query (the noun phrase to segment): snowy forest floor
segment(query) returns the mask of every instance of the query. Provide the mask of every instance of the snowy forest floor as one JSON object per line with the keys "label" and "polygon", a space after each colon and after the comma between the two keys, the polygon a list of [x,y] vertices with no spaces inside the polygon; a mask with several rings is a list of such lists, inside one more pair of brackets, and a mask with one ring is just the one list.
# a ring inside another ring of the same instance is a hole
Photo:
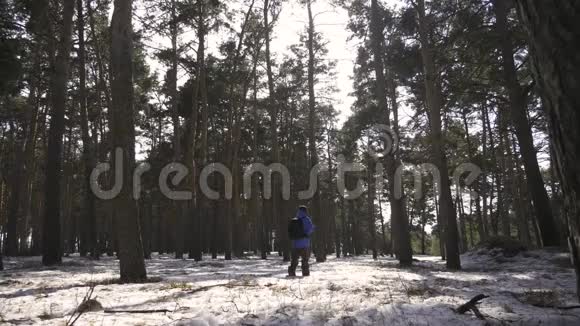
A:
{"label": "snowy forest floor", "polygon": [[[306,278],[286,279],[287,264],[276,256],[264,261],[253,257],[231,261],[205,259],[201,262],[178,260],[162,255],[146,262],[151,283],[127,285],[114,284],[118,273],[118,261],[108,257],[95,261],[75,257],[64,259],[62,266],[47,269],[41,266],[40,257],[5,258],[6,271],[0,272],[0,325],[64,325],[86,294],[91,283],[97,284],[92,295],[106,309],[122,310],[167,309],[167,313],[107,313],[101,310],[84,313],[74,325],[389,325],[580,325],[580,309],[560,310],[552,307],[575,304],[575,276],[565,253],[550,251],[528,251],[511,258],[485,250],[462,255],[463,270],[459,272],[446,272],[444,262],[437,257],[419,256],[413,268],[399,269],[395,260],[383,256],[376,262],[369,257],[330,259],[325,263],[314,263],[311,268],[312,276]],[[487,320],[479,320],[470,312],[459,316],[452,309],[481,293],[491,296],[478,306]]]}

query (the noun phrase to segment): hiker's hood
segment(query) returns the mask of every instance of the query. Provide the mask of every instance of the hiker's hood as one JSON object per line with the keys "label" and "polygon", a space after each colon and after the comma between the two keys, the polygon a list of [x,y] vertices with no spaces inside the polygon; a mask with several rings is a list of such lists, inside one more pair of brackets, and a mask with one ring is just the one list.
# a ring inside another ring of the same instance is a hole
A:
{"label": "hiker's hood", "polygon": [[306,212],[302,210],[298,210],[297,217],[297,218],[301,218],[299,219],[303,218],[308,217],[307,213]]}

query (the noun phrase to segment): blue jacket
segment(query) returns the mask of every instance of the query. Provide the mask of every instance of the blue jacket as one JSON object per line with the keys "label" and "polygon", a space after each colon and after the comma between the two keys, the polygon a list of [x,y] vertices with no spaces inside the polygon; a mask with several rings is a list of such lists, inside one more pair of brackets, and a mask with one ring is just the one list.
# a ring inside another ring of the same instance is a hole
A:
{"label": "blue jacket", "polygon": [[[310,217],[303,210],[299,210],[296,217],[302,221],[305,233],[309,236],[313,233],[314,229],[314,225],[313,225]],[[310,246],[310,239],[308,238],[303,238],[296,240],[292,240],[292,247],[296,249],[300,249],[309,248]]]}

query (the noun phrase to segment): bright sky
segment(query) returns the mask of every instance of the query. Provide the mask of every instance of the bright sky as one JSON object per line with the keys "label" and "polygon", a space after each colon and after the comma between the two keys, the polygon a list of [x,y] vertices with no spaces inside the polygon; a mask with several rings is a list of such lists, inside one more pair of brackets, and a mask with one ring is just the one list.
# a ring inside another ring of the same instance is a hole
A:
{"label": "bright sky", "polygon": [[[328,59],[337,61],[336,76],[336,86],[339,91],[336,96],[334,105],[340,113],[338,117],[340,126],[350,114],[350,107],[355,99],[348,95],[352,92],[352,84],[351,77],[356,57],[356,42],[348,42],[349,33],[346,28],[348,17],[346,10],[340,7],[334,7],[326,1],[318,1],[313,4],[313,12],[317,31],[323,34],[324,38],[329,42],[327,46],[329,51]],[[304,30],[307,24],[307,11],[305,6],[300,5],[297,0],[290,0],[283,5],[281,14],[274,29],[272,43],[272,54],[280,63],[284,55],[289,54],[289,46],[298,43],[300,35]],[[157,72],[162,79],[168,68],[158,63],[153,57],[154,48],[170,48],[170,42],[167,37],[155,35],[151,39],[145,42],[150,53],[148,62],[153,70]],[[195,32],[188,31],[180,36],[180,43],[189,42],[195,39]],[[209,35],[208,40],[208,52],[215,51],[218,41],[215,35]],[[180,71],[178,75],[180,85],[184,84],[189,77],[184,71]],[[144,16],[142,9],[137,6],[135,11],[137,15]],[[136,20],[135,24],[138,29],[140,23]],[[239,30],[239,25],[233,27]]]}
{"label": "bright sky", "polygon": [[[351,106],[354,101],[350,94],[353,90],[351,78],[353,73],[354,64],[356,57],[357,40],[347,41],[351,33],[347,30],[348,16],[347,11],[341,7],[335,7],[328,1],[319,0],[313,3],[313,12],[316,30],[321,33],[328,42],[329,53],[327,59],[337,61],[336,74],[336,85],[338,92],[335,97],[335,106],[339,113],[339,128],[351,112]],[[298,43],[300,35],[304,30],[307,24],[307,12],[306,7],[300,4],[298,0],[290,0],[283,4],[282,11],[273,32],[272,47],[273,54],[280,62],[285,54],[289,53],[289,46]],[[153,36],[152,40],[148,41],[147,45],[159,48],[167,48],[171,46],[168,37]],[[153,70],[157,70],[161,79],[168,68],[161,65],[149,56],[149,62]],[[190,42],[196,38],[194,31],[188,31],[180,36],[180,43]],[[215,51],[218,41],[215,35],[209,35],[208,40],[208,52]],[[179,71],[179,84],[183,84],[189,78],[184,71]],[[388,7],[401,2],[401,0],[386,0]],[[136,15],[144,16],[142,9],[137,6]],[[261,0],[255,5],[262,6]],[[139,22],[135,21],[137,28],[139,27]],[[237,30],[240,26],[234,26]]]}
{"label": "bright sky", "polygon": [[[317,32],[321,32],[328,43],[328,59],[337,60],[336,77],[336,85],[339,91],[336,95],[335,107],[340,111],[339,120],[340,126],[350,114],[350,108],[355,99],[349,95],[353,90],[351,78],[356,57],[356,41],[348,42],[349,33],[347,29],[348,17],[347,11],[343,8],[333,6],[326,1],[318,1],[313,4],[313,13]],[[307,9],[295,0],[285,4],[279,19],[272,42],[273,49],[280,57],[287,52],[288,45],[299,43],[299,34],[304,31],[307,24]]]}

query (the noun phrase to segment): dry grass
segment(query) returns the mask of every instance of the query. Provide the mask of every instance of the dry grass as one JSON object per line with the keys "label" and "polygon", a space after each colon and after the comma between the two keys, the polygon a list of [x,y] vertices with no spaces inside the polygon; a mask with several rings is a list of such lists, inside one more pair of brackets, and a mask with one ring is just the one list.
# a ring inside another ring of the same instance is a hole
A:
{"label": "dry grass", "polygon": [[343,288],[335,283],[331,282],[330,282],[327,287],[328,290],[330,291],[337,292],[335,291],[339,291]]}
{"label": "dry grass", "polygon": [[506,304],[502,304],[502,307],[505,312],[510,313],[514,313],[514,311],[512,307],[510,305]]}
{"label": "dry grass", "polygon": [[77,311],[82,312],[92,312],[99,311],[103,310],[103,307],[101,303],[95,299],[89,299],[81,303],[77,309]]}
{"label": "dry grass", "polygon": [[56,315],[54,311],[53,310],[53,304],[49,304],[47,309],[46,305],[43,311],[38,317],[40,319],[44,321],[44,320],[48,320],[56,318],[61,316]]}
{"label": "dry grass", "polygon": [[413,285],[405,289],[405,293],[410,297],[427,297],[435,295],[439,292],[425,284],[416,284],[418,285]]}
{"label": "dry grass", "polygon": [[519,295],[516,295],[516,297],[520,302],[534,306],[538,307],[549,308],[557,307],[560,303],[560,296],[557,291],[553,290],[528,290],[523,293]]}
{"label": "dry grass", "polygon": [[186,282],[172,282],[167,285],[163,287],[162,286],[162,290],[168,290],[179,289],[183,291],[187,291],[192,290],[192,285]]}

